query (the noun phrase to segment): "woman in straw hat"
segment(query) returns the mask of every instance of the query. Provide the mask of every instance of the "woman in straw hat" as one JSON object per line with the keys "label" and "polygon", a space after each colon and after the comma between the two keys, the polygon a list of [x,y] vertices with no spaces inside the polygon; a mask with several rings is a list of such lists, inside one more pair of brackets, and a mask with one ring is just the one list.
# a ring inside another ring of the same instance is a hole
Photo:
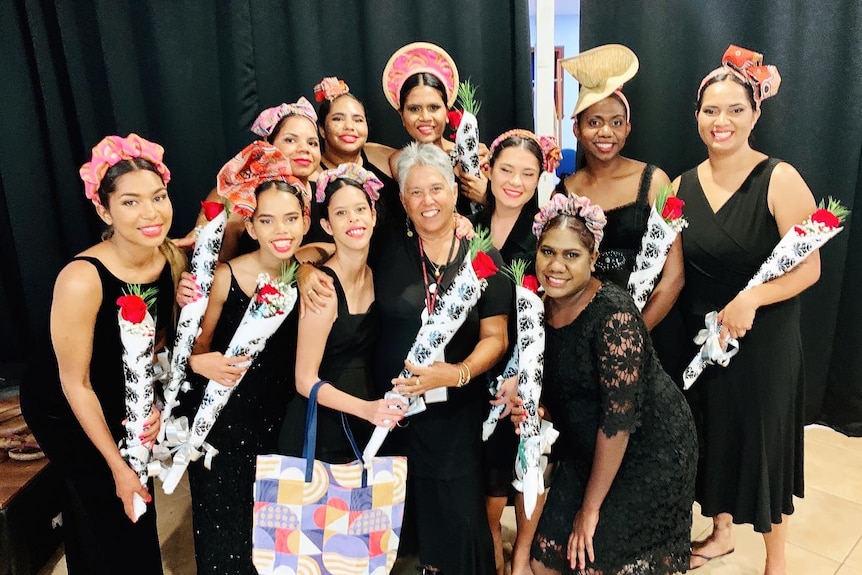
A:
{"label": "woman in straw hat", "polygon": [[[819,255],[816,251],[791,272],[748,290],[743,289],[783,235],[817,209],[811,192],[795,168],[750,147],[749,138],[760,116],[762,101],[778,92],[780,77],[774,66],[762,66],[762,55],[733,45],[725,52],[722,65],[704,78],[697,92],[696,120],[700,136],[707,148],[709,158],[673,182],[686,206],[690,226],[682,232],[687,282],[681,301],[690,338],[703,328],[704,314],[717,310],[723,337],[743,338],[738,352],[726,367],[708,366],[688,393],[701,441],[696,496],[703,514],[714,518],[711,536],[693,544],[692,569],[734,551],[733,523],[749,523],[763,535],[766,548],[765,575],[785,574],[785,542],[789,515],[794,511],[793,496],[803,496],[803,401],[804,379],[800,333],[800,307],[797,295],[817,281],[820,271]],[[694,348],[687,350],[687,358],[694,356]]]}
{"label": "woman in straw hat", "polygon": [[[561,181],[556,190],[561,193],[584,196],[602,207],[607,215],[608,225],[596,266],[597,276],[625,288],[641,245],[651,207],[659,189],[670,183],[668,176],[658,167],[622,156],[621,151],[631,130],[629,102],[621,91],[622,85],[636,75],[639,66],[637,56],[627,47],[617,44],[596,47],[560,63],[580,84],[579,96],[573,114],[573,130],[585,159],[585,166]],[[663,269],[661,277],[643,311],[644,320],[651,330],[667,315],[676,300],[684,282],[681,245],[679,240],[673,244]]]}

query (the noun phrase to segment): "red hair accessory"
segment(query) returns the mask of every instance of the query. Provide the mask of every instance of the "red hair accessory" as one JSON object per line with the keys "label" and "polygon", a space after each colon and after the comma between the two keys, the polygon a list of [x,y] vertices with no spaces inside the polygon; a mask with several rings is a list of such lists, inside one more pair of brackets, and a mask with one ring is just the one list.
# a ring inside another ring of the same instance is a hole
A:
{"label": "red hair accessory", "polygon": [[715,77],[721,74],[730,73],[746,85],[751,86],[756,109],[760,107],[762,101],[777,94],[781,83],[781,77],[776,67],[772,65],[762,65],[763,55],[759,53],[734,45],[730,45],[724,54],[722,60],[722,66],[709,73],[702,81],[697,91],[698,101],[701,97],[708,82]]}
{"label": "red hair accessory", "polygon": [[354,163],[345,163],[339,165],[335,168],[324,171],[320,173],[316,182],[316,191],[315,198],[318,203],[322,203],[325,198],[325,191],[328,184],[333,181],[341,178],[352,180],[361,184],[363,189],[370,199],[372,207],[380,195],[379,190],[383,188],[384,184],[371,172]]}
{"label": "red hair accessory", "polygon": [[[232,211],[243,217],[251,217],[256,209],[257,199],[254,191],[262,184],[271,181],[283,181],[303,192],[304,188],[299,180],[292,175],[289,162],[275,146],[263,141],[256,141],[247,146],[221,168],[217,176],[217,193],[228,200]],[[303,212],[307,211],[304,204]]]}
{"label": "red hair accessory", "polygon": [[136,134],[132,133],[125,138],[118,136],[108,136],[102,139],[92,150],[91,160],[83,165],[79,171],[80,176],[84,183],[86,197],[96,206],[102,205],[98,195],[99,186],[108,169],[121,161],[136,158],[141,158],[147,160],[153,164],[161,177],[165,185],[170,181],[171,173],[162,161],[164,152],[163,147],[145,139]]}
{"label": "red hair accessory", "polygon": [[324,77],[314,88],[315,101],[320,102],[327,100],[331,101],[342,95],[349,93],[349,86],[342,80],[336,77]]}
{"label": "red hair accessory", "polygon": [[541,150],[543,158],[543,162],[542,169],[547,172],[554,172],[559,164],[561,157],[561,151],[554,136],[538,136],[529,130],[521,129],[514,129],[503,133],[494,140],[491,145],[489,151],[489,156],[493,157],[494,152],[498,145],[505,140],[511,137],[518,137],[535,141],[539,146]]}

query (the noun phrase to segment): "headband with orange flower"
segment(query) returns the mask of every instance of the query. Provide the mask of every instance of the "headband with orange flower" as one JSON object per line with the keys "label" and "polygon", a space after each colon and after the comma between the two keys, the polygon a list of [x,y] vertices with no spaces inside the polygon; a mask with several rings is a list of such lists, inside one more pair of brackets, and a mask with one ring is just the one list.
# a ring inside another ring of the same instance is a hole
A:
{"label": "headband with orange flower", "polygon": [[379,197],[379,190],[383,188],[384,184],[371,172],[354,163],[345,163],[337,166],[336,168],[325,170],[320,173],[316,182],[316,191],[315,198],[318,203],[322,203],[326,196],[325,192],[328,184],[337,179],[347,179],[360,183],[363,189],[368,196],[373,206]]}
{"label": "headband with orange flower", "polygon": [[[261,184],[271,181],[282,181],[294,186],[301,194],[304,189],[300,181],[291,174],[290,163],[276,147],[264,141],[256,141],[247,146],[221,168],[217,176],[217,193],[227,199],[233,211],[242,217],[251,217],[254,213],[257,203],[255,191]],[[308,209],[303,206],[303,213]]]}
{"label": "headband with orange flower", "polygon": [[574,216],[584,221],[587,228],[593,236],[595,240],[593,251],[598,253],[603,234],[603,230],[607,222],[604,211],[597,204],[592,204],[587,197],[574,195],[556,194],[540,210],[534,218],[533,232],[536,237],[540,237],[550,221],[560,215]]}
{"label": "headband with orange flower", "polygon": [[170,180],[171,175],[166,165],[162,162],[164,150],[161,146],[145,139],[136,134],[132,133],[125,138],[118,136],[108,136],[102,139],[92,150],[91,160],[83,165],[79,171],[80,176],[84,183],[86,197],[96,206],[102,205],[98,193],[101,182],[109,168],[122,161],[137,158],[142,158],[152,163],[166,185]]}
{"label": "headband with orange flower", "polygon": [[503,133],[494,140],[491,145],[489,151],[489,156],[493,157],[495,150],[500,143],[511,137],[519,137],[523,139],[530,139],[536,142],[540,148],[542,153],[543,161],[542,169],[550,173],[554,172],[559,164],[561,157],[561,151],[554,136],[538,136],[534,133],[528,130],[522,129],[514,129]]}
{"label": "headband with orange flower", "polygon": [[251,131],[261,137],[267,137],[271,135],[273,130],[281,119],[286,116],[295,115],[306,117],[315,124],[317,123],[317,115],[311,103],[305,97],[300,97],[296,103],[287,104],[283,103],[278,106],[265,109],[260,113],[252,126]]}
{"label": "headband with orange flower", "polygon": [[331,101],[342,95],[349,93],[349,86],[342,80],[336,77],[325,77],[318,84],[314,86],[314,91],[315,101],[322,102],[325,100]]}
{"label": "headband with orange flower", "polygon": [[777,94],[781,83],[781,77],[775,65],[762,65],[763,55],[759,53],[734,45],[730,45],[723,55],[722,66],[709,73],[702,81],[697,91],[698,101],[702,96],[703,92],[710,80],[721,74],[731,74],[744,84],[751,87],[756,108],[760,107],[762,101]]}

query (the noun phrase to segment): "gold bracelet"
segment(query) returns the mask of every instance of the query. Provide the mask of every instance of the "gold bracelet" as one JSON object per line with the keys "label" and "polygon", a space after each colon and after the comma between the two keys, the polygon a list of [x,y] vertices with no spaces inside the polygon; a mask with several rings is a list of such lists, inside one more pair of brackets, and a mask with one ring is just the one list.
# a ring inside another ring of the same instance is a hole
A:
{"label": "gold bracelet", "polygon": [[459,370],[459,379],[456,387],[462,387],[468,383],[471,379],[469,366],[464,362],[458,362],[457,366]]}

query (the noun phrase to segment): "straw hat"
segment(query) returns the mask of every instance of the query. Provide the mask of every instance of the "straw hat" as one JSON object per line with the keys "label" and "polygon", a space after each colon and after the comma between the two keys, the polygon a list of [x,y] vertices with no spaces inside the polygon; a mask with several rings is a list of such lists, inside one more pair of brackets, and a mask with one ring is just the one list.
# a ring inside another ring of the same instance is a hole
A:
{"label": "straw hat", "polygon": [[444,49],[432,43],[424,42],[415,42],[404,46],[396,51],[391,57],[384,68],[382,79],[383,91],[388,101],[396,110],[400,109],[400,90],[407,78],[418,73],[429,73],[435,76],[444,84],[448,98],[447,107],[451,108],[456,99],[459,81],[459,76],[457,68],[453,59]]}
{"label": "straw hat", "polygon": [[575,116],[585,109],[609,96],[635,75],[639,67],[637,56],[628,47],[618,44],[608,44],[591,49],[572,57],[560,61],[562,67],[576,79],[580,84],[579,96],[572,116]]}

